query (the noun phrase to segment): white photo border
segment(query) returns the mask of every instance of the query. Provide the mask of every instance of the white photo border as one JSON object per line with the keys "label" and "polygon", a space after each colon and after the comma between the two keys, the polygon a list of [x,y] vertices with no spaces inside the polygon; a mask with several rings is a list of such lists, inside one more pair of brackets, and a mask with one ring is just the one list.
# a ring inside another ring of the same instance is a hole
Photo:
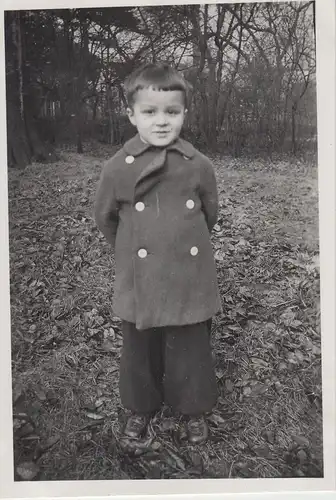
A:
{"label": "white photo border", "polygon": [[[2,156],[0,190],[1,229],[2,237],[0,265],[1,279],[1,295],[0,300],[2,327],[0,354],[1,395],[2,399],[0,434],[0,498],[70,498],[87,499],[92,498],[139,499],[150,498],[184,500],[195,498],[256,500],[285,498],[289,500],[336,498],[336,395],[335,380],[336,376],[335,311],[336,298],[335,293],[335,258],[336,254],[335,239],[335,132],[335,19],[336,5],[335,0],[316,0],[318,140],[319,212],[321,292],[322,362],[323,390],[324,478],[280,479],[222,479],[87,481],[14,482],[13,475],[11,362],[9,283],[8,207],[6,141],[5,58],[4,47],[4,15],[3,11],[0,26],[2,64],[0,72],[1,90],[0,94],[1,104],[0,138]],[[2,0],[3,10],[105,7],[135,5],[129,1],[86,0]],[[189,4],[194,2],[151,1],[137,0],[136,5],[164,5]],[[240,3],[236,0],[231,0],[226,3]],[[250,0],[246,0],[242,3],[254,3]],[[209,1],[208,3],[225,3]]]}

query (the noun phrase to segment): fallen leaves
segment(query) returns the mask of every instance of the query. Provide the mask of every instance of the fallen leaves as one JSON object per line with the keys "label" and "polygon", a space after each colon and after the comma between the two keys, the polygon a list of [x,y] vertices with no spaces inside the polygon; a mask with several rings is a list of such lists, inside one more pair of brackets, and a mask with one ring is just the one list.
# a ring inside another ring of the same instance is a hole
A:
{"label": "fallen leaves", "polygon": [[108,338],[104,340],[101,346],[101,350],[102,350],[105,352],[116,352],[117,349],[116,346],[115,342],[114,342]]}
{"label": "fallen leaves", "polygon": [[292,435],[292,438],[294,442],[300,446],[307,447],[308,449],[309,445],[309,441],[306,437],[297,435]]}
{"label": "fallen leaves", "polygon": [[16,472],[19,477],[20,481],[31,481],[36,478],[40,471],[40,468],[33,462],[24,462],[22,463],[16,467]]}
{"label": "fallen leaves", "polygon": [[[315,210],[310,198],[303,203],[300,191],[308,178],[298,177],[291,165],[282,165],[280,174],[266,162],[251,161],[219,162],[217,171],[221,193],[219,218],[212,234],[224,312],[214,319],[215,329],[212,340],[217,362],[216,373],[220,394],[218,405],[209,419],[212,439],[205,445],[193,450],[187,443],[185,431],[177,418],[159,416],[153,425],[154,433],[138,443],[121,443],[118,419],[120,410],[117,372],[122,343],[120,331],[121,321],[111,310],[114,264],[110,250],[90,216],[96,180],[101,167],[84,155],[79,157],[67,153],[67,160],[49,170],[37,165],[21,173],[9,172],[20,180],[20,201],[9,188],[11,212],[10,231],[13,356],[13,378],[21,381],[13,388],[13,399],[16,407],[26,396],[35,407],[35,413],[16,411],[13,423],[16,438],[15,451],[17,475],[20,480],[49,479],[77,479],[85,470],[85,479],[224,477],[272,477],[322,475],[321,446],[313,443],[312,437],[320,434],[321,388],[318,378],[320,360],[318,263]],[[36,458],[44,450],[43,469]],[[303,227],[309,229],[303,241]]]}
{"label": "fallen leaves", "polygon": [[296,328],[302,325],[302,322],[296,319],[296,314],[293,310],[292,308],[287,308],[280,316],[279,318],[281,323],[288,327],[295,328]]}
{"label": "fallen leaves", "polygon": [[171,418],[167,418],[161,423],[160,428],[163,432],[172,431],[176,429],[176,424],[175,419]]}
{"label": "fallen leaves", "polygon": [[209,421],[217,426],[224,426],[225,424],[225,420],[222,416],[215,412],[214,412],[208,417],[208,421]]}
{"label": "fallen leaves", "polygon": [[230,379],[226,379],[225,382],[225,387],[226,391],[230,393],[231,392],[234,390],[234,385]]}
{"label": "fallen leaves", "polygon": [[257,446],[253,447],[253,452],[258,456],[264,458],[269,458],[271,453],[269,447],[266,445],[260,445],[262,446]]}
{"label": "fallen leaves", "polygon": [[95,420],[100,420],[104,419],[104,415],[100,413],[87,412],[85,415],[90,419]]}
{"label": "fallen leaves", "polygon": [[260,368],[264,368],[269,369],[270,367],[269,363],[264,360],[260,358],[255,357],[251,357],[251,361],[254,366],[255,367]]}
{"label": "fallen leaves", "polygon": [[297,454],[297,456],[299,460],[300,464],[304,464],[307,460],[308,457],[307,456],[306,452],[303,450],[299,450]]}
{"label": "fallen leaves", "polygon": [[262,437],[267,440],[270,444],[274,444],[275,442],[276,436],[274,431],[268,430],[263,432]]}

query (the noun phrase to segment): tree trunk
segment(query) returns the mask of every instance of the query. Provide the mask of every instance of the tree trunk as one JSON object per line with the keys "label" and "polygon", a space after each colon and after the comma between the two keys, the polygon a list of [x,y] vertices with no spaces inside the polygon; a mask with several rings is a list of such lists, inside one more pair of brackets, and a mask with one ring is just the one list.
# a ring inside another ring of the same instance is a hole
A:
{"label": "tree trunk", "polygon": [[19,92],[20,110],[20,114],[23,121],[24,119],[24,113],[23,90],[23,74],[22,51],[22,43],[21,20],[21,15],[19,11],[14,13],[16,20],[13,24],[13,41],[16,47],[17,59],[17,71],[19,83]]}
{"label": "tree trunk", "polygon": [[95,97],[93,105],[92,117],[92,121],[95,122],[97,119],[97,112],[99,101],[99,96]]}
{"label": "tree trunk", "polygon": [[[7,143],[8,163],[12,166],[17,166],[21,168],[30,163],[32,157],[25,130],[24,115],[22,96],[23,95],[19,76],[20,56],[22,57],[21,38],[18,39],[18,32],[20,28],[18,25],[20,21],[19,14],[15,12],[8,12],[6,15],[6,87],[7,109]],[[21,83],[22,81],[22,69],[21,71]]]}
{"label": "tree trunk", "polygon": [[44,146],[37,132],[33,109],[34,101],[27,71],[23,64],[24,32],[22,29],[22,13],[14,12],[8,12],[5,19],[6,33],[6,84],[7,114],[7,142],[8,162],[10,166],[16,166],[21,168],[31,163],[33,159],[40,161],[52,161],[54,157],[52,150]]}
{"label": "tree trunk", "polygon": [[296,107],[295,103],[292,107],[291,122],[292,120],[292,152],[295,156],[297,152],[296,127]]}
{"label": "tree trunk", "polygon": [[108,114],[109,120],[109,144],[113,145],[115,142],[115,132],[114,117],[114,113],[112,107],[112,105],[111,84],[109,83],[107,87],[106,95],[107,99]]}
{"label": "tree trunk", "polygon": [[82,133],[83,117],[82,110],[81,110],[78,105],[76,111],[75,115],[76,139],[77,153],[81,155],[84,151],[83,146]]}
{"label": "tree trunk", "polygon": [[29,164],[32,159],[32,155],[30,147],[28,143],[26,133],[24,121],[22,119],[20,113],[20,108],[19,104],[18,93],[15,93],[15,88],[8,83],[7,86],[7,143],[8,165],[11,166],[15,166],[22,168]]}
{"label": "tree trunk", "polygon": [[82,135],[80,129],[77,129],[77,153],[79,154],[83,154],[84,151],[83,146],[82,139]]}

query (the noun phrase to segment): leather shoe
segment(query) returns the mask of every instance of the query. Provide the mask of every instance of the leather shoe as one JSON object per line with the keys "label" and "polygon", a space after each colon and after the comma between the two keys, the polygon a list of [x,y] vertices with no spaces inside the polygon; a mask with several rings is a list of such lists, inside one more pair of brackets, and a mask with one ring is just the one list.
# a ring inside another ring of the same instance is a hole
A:
{"label": "leather shoe", "polygon": [[209,434],[209,430],[208,425],[203,415],[200,416],[190,417],[187,426],[188,439],[191,444],[201,444],[207,440]]}
{"label": "leather shoe", "polygon": [[129,417],[126,424],[124,431],[124,435],[130,438],[136,439],[137,438],[141,437],[144,433],[147,427],[149,420],[149,416],[147,415],[134,414]]}

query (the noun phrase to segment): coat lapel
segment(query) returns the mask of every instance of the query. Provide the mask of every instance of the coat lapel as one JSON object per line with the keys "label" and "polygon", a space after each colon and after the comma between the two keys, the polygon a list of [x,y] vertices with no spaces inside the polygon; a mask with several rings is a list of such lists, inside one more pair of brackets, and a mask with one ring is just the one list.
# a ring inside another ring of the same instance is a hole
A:
{"label": "coat lapel", "polygon": [[135,184],[134,193],[134,202],[136,202],[142,198],[147,192],[153,189],[155,185],[159,182],[161,177],[160,173],[162,173],[166,162],[167,151],[166,149],[162,149],[159,154],[155,156],[153,160],[147,165],[138,177]]}
{"label": "coat lapel", "polygon": [[[166,148],[160,149],[158,147],[158,154],[154,158],[144,169],[138,177],[135,184],[134,197],[134,201],[136,201],[153,188],[160,181],[160,175],[156,175],[163,172],[166,163],[167,151],[178,151],[180,154],[189,159],[193,157],[195,150],[191,144],[179,138],[179,139]],[[141,155],[153,147],[149,144],[143,142],[140,138],[139,133],[137,135],[125,143],[124,150],[127,154],[136,157]]]}
{"label": "coat lapel", "polygon": [[154,158],[144,169],[139,176],[136,181],[136,185],[140,184],[142,180],[154,173],[155,173],[162,170],[165,164],[167,154],[167,150],[166,149],[162,149]]}

